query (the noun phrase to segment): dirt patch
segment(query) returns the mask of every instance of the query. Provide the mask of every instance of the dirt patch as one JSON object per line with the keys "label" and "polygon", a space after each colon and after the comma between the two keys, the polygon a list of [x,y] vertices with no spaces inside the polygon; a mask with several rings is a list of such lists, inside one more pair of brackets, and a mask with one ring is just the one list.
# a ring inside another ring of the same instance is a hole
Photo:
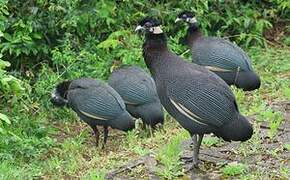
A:
{"label": "dirt patch", "polygon": [[75,136],[79,134],[86,128],[85,125],[79,122],[71,123],[69,126],[58,122],[53,124],[53,127],[58,130],[57,134],[53,134],[52,137],[56,139],[58,143],[63,143],[65,140],[66,139],[70,137]]}
{"label": "dirt patch", "polygon": [[[69,124],[55,123],[53,127],[58,130],[57,134],[53,134],[52,137],[56,139],[58,143],[62,143],[68,138],[77,136],[83,132],[85,131],[88,132],[88,137],[86,141],[83,143],[89,146],[95,146],[96,143],[95,138],[93,131],[89,126],[84,123],[80,122],[76,122],[68,125]],[[105,146],[107,150],[112,151],[114,150],[116,146],[115,147],[114,142],[118,142],[125,137],[125,133],[122,132],[111,128],[109,126],[108,131],[109,129],[108,140],[106,146]],[[102,126],[98,126],[99,132],[100,133],[99,146],[101,146],[103,142],[103,128]]]}
{"label": "dirt patch", "polygon": [[264,33],[264,37],[268,40],[272,42],[278,43],[282,43],[281,42],[285,36],[289,36],[290,35],[290,31],[287,31],[287,26],[290,22],[288,21],[281,21],[279,22],[278,22],[274,24],[273,23],[273,28],[272,28]]}
{"label": "dirt patch", "polygon": [[[268,135],[270,128],[269,124],[265,122],[260,123],[256,123],[258,127],[259,132],[257,132],[259,136],[259,151],[243,155],[236,152],[241,148],[242,144],[239,142],[224,142],[222,146],[206,148],[201,146],[200,155],[200,159],[202,162],[200,168],[201,171],[198,173],[194,173],[187,171],[190,166],[192,153],[192,149],[190,146],[190,140],[185,141],[182,143],[183,153],[181,156],[181,159],[187,172],[188,176],[201,177],[211,179],[218,179],[223,176],[219,171],[208,173],[208,166],[211,166],[211,169],[216,170],[221,168],[225,165],[231,162],[241,162],[248,165],[251,170],[264,169],[272,172],[278,170],[281,166],[290,167],[290,152],[283,145],[290,142],[290,102],[285,101],[283,102],[277,102],[270,105],[276,110],[283,112],[284,118],[283,124],[279,126],[277,135],[271,140]],[[255,121],[255,117],[249,117],[250,121]]]}
{"label": "dirt patch", "polygon": [[[182,162],[185,175],[181,179],[221,179],[223,176],[220,171],[222,167],[231,162],[241,162],[248,165],[251,170],[267,169],[268,172],[277,172],[277,178],[279,178],[278,169],[282,166],[290,168],[290,151],[284,147],[284,144],[290,142],[290,102],[280,102],[271,104],[273,108],[284,113],[285,120],[283,124],[279,127],[277,135],[272,139],[269,138],[268,131],[271,129],[267,123],[256,123],[259,137],[258,151],[253,150],[253,152],[245,154],[238,152],[242,147],[241,142],[225,142],[221,145],[217,146],[207,147],[202,146],[200,150],[200,154],[199,158],[201,161],[199,168],[199,170],[195,171],[190,170],[192,160],[191,159],[193,153],[190,145],[192,140],[186,140],[181,143],[182,153],[180,158]],[[153,155],[147,155],[134,160],[122,166],[108,172],[106,176],[106,179],[148,179],[160,179],[156,173],[156,169],[160,168],[160,166]],[[139,171],[142,176],[135,177],[129,174],[131,172],[135,172],[138,168],[143,170]],[[249,117],[250,121],[255,121],[255,117]]]}
{"label": "dirt patch", "polygon": [[156,174],[156,170],[157,162],[154,157],[153,155],[147,155],[145,156],[144,156],[135,160],[131,161],[125,165],[122,166],[117,168],[117,169],[111,171],[106,174],[106,179],[110,180],[113,179],[128,179],[128,175],[134,169],[140,168],[144,171],[137,173],[138,177],[137,175],[136,177],[136,173],[131,173],[135,175],[129,177],[132,178],[142,178],[142,179],[146,178],[154,180],[159,178]]}

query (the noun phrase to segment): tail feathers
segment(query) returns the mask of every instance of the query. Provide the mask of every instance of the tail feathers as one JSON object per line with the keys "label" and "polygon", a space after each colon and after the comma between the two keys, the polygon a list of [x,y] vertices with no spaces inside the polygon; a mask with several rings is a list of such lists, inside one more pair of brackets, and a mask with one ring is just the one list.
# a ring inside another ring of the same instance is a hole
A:
{"label": "tail feathers", "polygon": [[261,81],[259,76],[254,72],[239,72],[241,73],[238,77],[235,84],[237,85],[237,87],[241,88],[245,91],[251,91],[257,89],[259,89],[261,85]]}
{"label": "tail feathers", "polygon": [[243,115],[239,114],[237,119],[228,124],[227,124],[219,129],[215,134],[220,137],[224,139],[226,141],[245,141],[249,140],[252,136],[253,134],[253,130],[252,126],[249,122]]}
{"label": "tail feathers", "polygon": [[58,107],[61,107],[67,105],[68,101],[68,100],[62,97],[61,96],[59,92],[58,92],[55,88],[51,94],[51,98],[50,100],[52,103],[53,104]]}
{"label": "tail feathers", "polygon": [[244,90],[245,91],[251,91],[257,89],[259,89],[261,85],[261,80],[259,76],[254,72],[249,71],[233,72],[216,72],[218,71],[214,72],[220,77],[229,85],[234,85]]}

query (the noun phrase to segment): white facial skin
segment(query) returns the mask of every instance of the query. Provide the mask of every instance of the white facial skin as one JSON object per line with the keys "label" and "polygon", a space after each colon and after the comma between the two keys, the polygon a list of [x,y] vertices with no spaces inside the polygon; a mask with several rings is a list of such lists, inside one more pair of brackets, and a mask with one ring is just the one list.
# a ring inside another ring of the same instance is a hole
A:
{"label": "white facial skin", "polygon": [[55,88],[51,94],[51,98],[57,100],[61,99],[66,103],[68,103],[68,100],[64,99],[61,97],[60,96],[56,89]]}
{"label": "white facial skin", "polygon": [[153,33],[154,34],[159,34],[163,33],[163,32],[160,26],[155,26],[157,27],[151,27],[149,31]]}
{"label": "white facial skin", "polygon": [[54,89],[51,94],[51,98],[56,98],[58,96],[56,90],[57,89]]}
{"label": "white facial skin", "polygon": [[194,17],[190,18],[190,17],[186,18],[185,20],[181,18],[177,18],[175,21],[175,23],[179,22],[180,21],[184,21],[188,23],[193,24],[197,22],[196,18]]}
{"label": "white facial skin", "polygon": [[[149,29],[149,33],[150,32],[153,34],[159,34],[163,33],[163,32],[160,26],[154,26],[156,27],[152,27]],[[145,30],[145,28],[140,25],[138,25],[135,30],[136,31]]]}
{"label": "white facial skin", "polygon": [[191,24],[197,23],[197,21],[195,17],[191,17],[193,18],[187,18],[186,21],[187,22]]}

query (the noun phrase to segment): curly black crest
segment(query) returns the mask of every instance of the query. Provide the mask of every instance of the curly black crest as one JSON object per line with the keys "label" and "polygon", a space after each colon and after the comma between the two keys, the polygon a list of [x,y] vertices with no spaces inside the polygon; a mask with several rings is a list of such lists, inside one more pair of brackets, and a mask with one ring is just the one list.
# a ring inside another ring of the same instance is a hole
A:
{"label": "curly black crest", "polygon": [[180,13],[179,13],[177,17],[183,19],[189,18],[193,18],[195,15],[193,12],[189,11],[184,11]]}
{"label": "curly black crest", "polygon": [[63,81],[63,82],[57,85],[56,88],[57,92],[59,93],[62,98],[67,98],[65,97],[71,83],[71,81]]}
{"label": "curly black crest", "polygon": [[140,21],[139,24],[140,26],[145,27],[147,28],[152,27],[160,26],[161,24],[158,20],[152,17],[146,17]]}

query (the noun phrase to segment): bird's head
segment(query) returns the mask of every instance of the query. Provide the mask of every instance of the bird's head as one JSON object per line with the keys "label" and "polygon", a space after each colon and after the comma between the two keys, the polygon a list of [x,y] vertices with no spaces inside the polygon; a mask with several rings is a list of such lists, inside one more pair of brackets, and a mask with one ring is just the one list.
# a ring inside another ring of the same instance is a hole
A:
{"label": "bird's head", "polygon": [[157,100],[151,103],[148,103],[141,106],[139,106],[137,110],[144,123],[150,125],[153,127],[158,126],[158,124],[159,124],[163,125],[164,121],[164,115],[163,108],[161,104],[159,99],[157,99]]}
{"label": "bird's head", "polygon": [[71,83],[71,81],[65,81],[60,83],[56,86],[56,87],[53,91],[52,90],[51,97],[50,101],[56,106],[61,107],[67,104],[68,100],[67,99],[67,92]]}
{"label": "bird's head", "polygon": [[195,17],[194,13],[193,13],[189,11],[184,11],[180,13],[179,13],[175,21],[175,23],[180,22],[182,21],[187,23],[190,24],[196,24],[197,22],[196,18]]}
{"label": "bird's head", "polygon": [[135,30],[136,32],[140,32],[140,31],[151,34],[162,34],[163,32],[161,28],[160,23],[158,20],[151,17],[147,17],[145,18],[139,22],[139,23]]}
{"label": "bird's head", "polygon": [[110,122],[110,126],[115,129],[118,129],[126,132],[131,130],[135,128],[135,121],[133,117],[126,111],[125,111],[121,114],[117,116],[119,117],[116,117],[116,119]]}

